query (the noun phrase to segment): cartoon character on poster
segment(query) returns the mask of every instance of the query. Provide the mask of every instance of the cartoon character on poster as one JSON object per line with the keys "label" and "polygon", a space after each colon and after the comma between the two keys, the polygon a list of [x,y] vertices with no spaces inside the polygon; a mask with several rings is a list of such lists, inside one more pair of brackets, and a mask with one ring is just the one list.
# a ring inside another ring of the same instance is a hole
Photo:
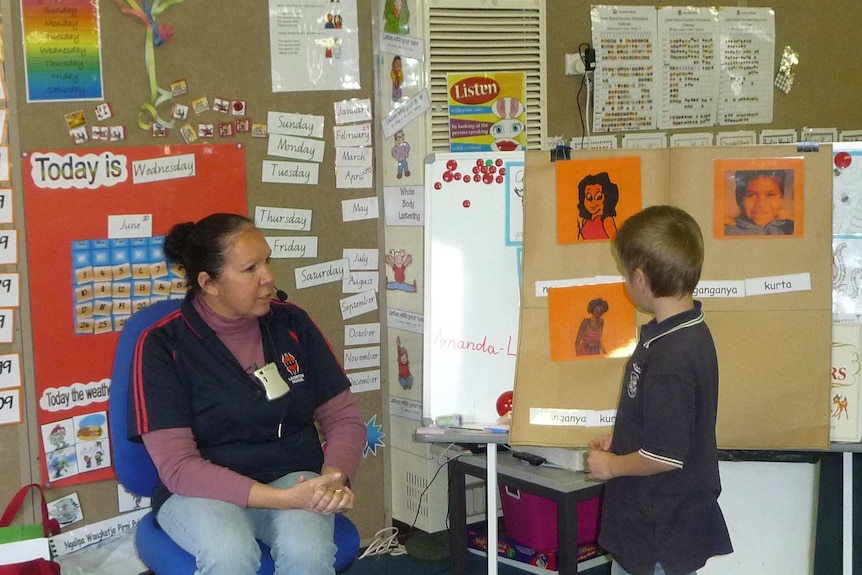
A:
{"label": "cartoon character on poster", "polygon": [[387,281],[387,289],[393,290],[397,290],[411,293],[416,291],[416,280],[411,284],[406,281],[406,267],[412,263],[412,255],[406,253],[403,248],[395,249],[394,248],[389,250],[385,258],[386,264],[391,267],[394,275],[394,281]]}
{"label": "cartoon character on poster", "polygon": [[395,144],[391,151],[391,156],[397,160],[397,171],[396,178],[409,177],[411,173],[409,168],[408,159],[410,152],[410,144],[405,141],[404,131],[400,130],[394,135]]}
{"label": "cartoon character on poster", "polygon": [[47,466],[51,480],[56,480],[71,476],[78,474],[77,461],[74,447],[66,447],[68,448],[59,449],[46,454]]}
{"label": "cartoon character on poster", "polygon": [[390,75],[392,87],[392,100],[395,102],[400,102],[403,97],[403,91],[402,87],[404,81],[403,64],[401,56],[396,55],[392,59]]}
{"label": "cartoon character on poster", "polygon": [[522,150],[522,145],[520,139],[527,128],[521,118],[526,111],[524,106],[518,98],[510,97],[504,97],[496,100],[491,108],[493,113],[499,120],[491,126],[489,133],[493,139],[491,150],[497,152],[506,152]]}
{"label": "cartoon character on poster", "polygon": [[414,379],[410,371],[408,350],[402,346],[400,336],[396,336],[398,374],[398,379],[401,386],[404,390],[408,390],[412,388]]}
{"label": "cartoon character on poster", "polygon": [[607,172],[602,172],[597,174],[585,176],[578,184],[578,238],[587,240],[615,238],[617,230],[616,219],[616,206],[619,200],[619,187],[611,181]]}
{"label": "cartoon character on poster", "polygon": [[406,0],[386,0],[384,8],[384,31],[395,34],[409,34],[409,8]]}

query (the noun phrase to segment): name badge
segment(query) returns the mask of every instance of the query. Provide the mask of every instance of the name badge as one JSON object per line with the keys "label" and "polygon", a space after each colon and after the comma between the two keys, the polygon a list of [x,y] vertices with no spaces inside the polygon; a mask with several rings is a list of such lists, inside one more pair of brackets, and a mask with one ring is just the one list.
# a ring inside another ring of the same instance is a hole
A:
{"label": "name badge", "polygon": [[290,391],[290,388],[279,373],[275,363],[271,362],[270,363],[254,371],[253,375],[264,387],[267,399],[272,400],[282,397]]}

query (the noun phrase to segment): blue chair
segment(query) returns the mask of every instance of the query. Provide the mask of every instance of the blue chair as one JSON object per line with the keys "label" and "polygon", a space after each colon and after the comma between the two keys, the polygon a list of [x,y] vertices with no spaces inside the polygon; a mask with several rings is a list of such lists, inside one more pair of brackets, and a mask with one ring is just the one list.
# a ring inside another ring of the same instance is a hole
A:
{"label": "blue chair", "polygon": [[[109,422],[114,468],[119,482],[132,493],[148,497],[152,495],[158,480],[157,471],[143,444],[127,440],[128,404],[131,371],[135,345],[142,331],[179,307],[182,300],[166,300],[154,303],[130,316],[119,337],[114,360],[109,407]],[[196,569],[194,557],[182,549],[162,530],[155,525],[152,512],[144,516],[137,526],[135,544],[140,559],[148,568],[159,575],[192,575]],[[358,555],[360,541],[357,529],[347,517],[338,513],[335,517],[335,540],[337,547],[335,571],[341,573],[351,565]],[[262,554],[261,567],[257,575],[272,575],[274,567],[269,548],[261,542]]]}

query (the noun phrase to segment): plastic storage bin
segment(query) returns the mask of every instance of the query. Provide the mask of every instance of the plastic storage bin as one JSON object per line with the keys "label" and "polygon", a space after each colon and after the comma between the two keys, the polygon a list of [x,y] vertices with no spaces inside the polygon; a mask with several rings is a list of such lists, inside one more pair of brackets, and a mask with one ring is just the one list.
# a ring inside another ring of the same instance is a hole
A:
{"label": "plastic storage bin", "polygon": [[[557,504],[553,501],[542,497],[505,486],[499,486],[506,535],[536,550],[558,549]],[[578,502],[577,544],[597,542],[601,502],[601,497]]]}

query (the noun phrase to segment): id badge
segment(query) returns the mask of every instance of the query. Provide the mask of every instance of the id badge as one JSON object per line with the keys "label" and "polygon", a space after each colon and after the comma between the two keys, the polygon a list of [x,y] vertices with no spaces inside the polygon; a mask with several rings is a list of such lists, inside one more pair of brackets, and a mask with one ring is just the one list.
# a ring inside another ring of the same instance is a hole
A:
{"label": "id badge", "polygon": [[275,363],[271,362],[270,363],[254,371],[253,375],[264,387],[267,399],[271,401],[281,397],[290,391],[290,388],[281,376]]}

